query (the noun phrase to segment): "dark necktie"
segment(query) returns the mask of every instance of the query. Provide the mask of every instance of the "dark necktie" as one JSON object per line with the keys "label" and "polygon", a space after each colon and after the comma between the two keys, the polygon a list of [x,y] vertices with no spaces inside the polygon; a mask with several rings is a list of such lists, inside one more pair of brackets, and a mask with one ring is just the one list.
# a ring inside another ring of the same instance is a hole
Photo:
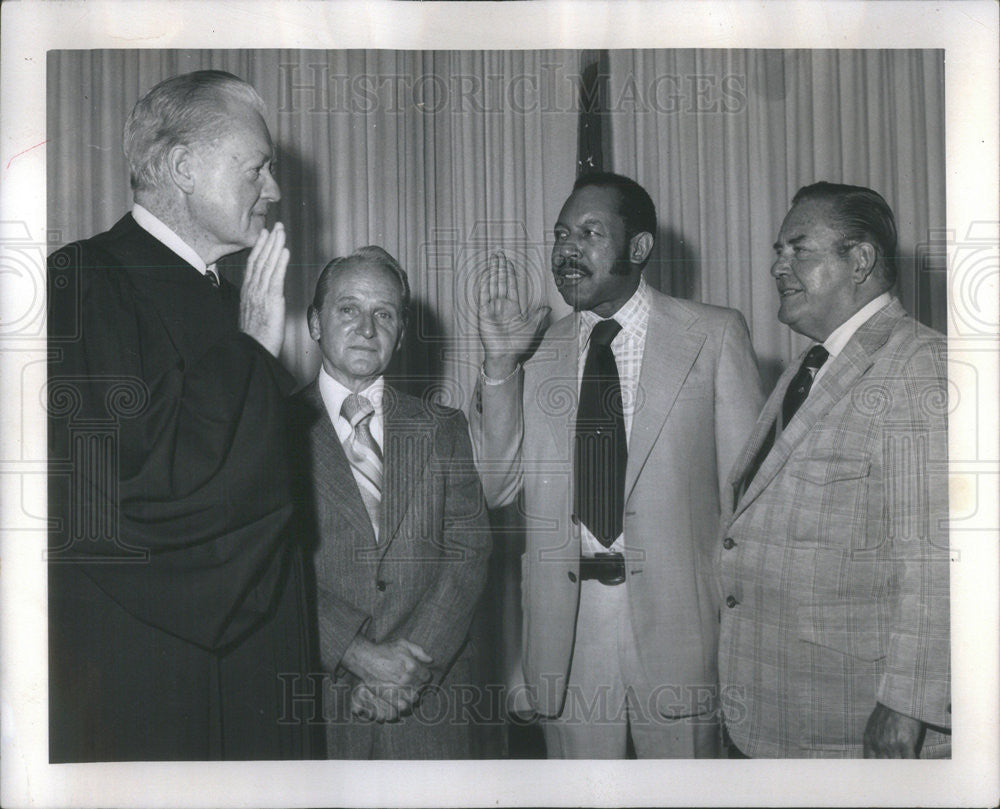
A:
{"label": "dark necktie", "polygon": [[610,344],[622,327],[615,319],[599,321],[593,328],[582,378],[577,414],[574,451],[575,483],[574,511],[593,535],[607,548],[621,533],[623,524],[625,472],[627,460],[627,442],[618,369]]}
{"label": "dark necktie", "polygon": [[213,288],[218,288],[220,284],[218,277],[215,272],[211,269],[206,269],[205,276],[209,283]]}
{"label": "dark necktie", "polygon": [[822,345],[817,344],[808,351],[799,370],[793,378],[785,394],[782,407],[782,425],[786,427],[808,395],[816,375],[829,356],[828,352]]}
{"label": "dark necktie", "polygon": [[[829,352],[821,345],[817,344],[808,351],[799,369],[791,381],[783,399],[781,415],[783,429],[787,427],[794,415],[808,396],[816,375],[829,356]],[[772,423],[768,434],[744,477],[743,491],[747,489],[773,445],[776,435],[776,424]]]}

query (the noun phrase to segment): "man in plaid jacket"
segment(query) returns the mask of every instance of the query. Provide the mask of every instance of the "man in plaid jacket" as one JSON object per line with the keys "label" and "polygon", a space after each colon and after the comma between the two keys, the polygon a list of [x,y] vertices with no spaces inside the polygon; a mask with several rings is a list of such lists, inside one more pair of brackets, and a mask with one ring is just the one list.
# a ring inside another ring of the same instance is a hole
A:
{"label": "man in plaid jacket", "polygon": [[896,230],[892,212],[880,195],[866,188],[819,183],[800,189],[778,235],[773,273],[780,298],[779,320],[818,342],[780,378],[731,474],[732,497],[717,550],[721,602],[720,675],[725,726],[732,757],[946,757],[950,754],[950,687],[946,356],[944,337],[912,320],[889,291],[895,283]]}

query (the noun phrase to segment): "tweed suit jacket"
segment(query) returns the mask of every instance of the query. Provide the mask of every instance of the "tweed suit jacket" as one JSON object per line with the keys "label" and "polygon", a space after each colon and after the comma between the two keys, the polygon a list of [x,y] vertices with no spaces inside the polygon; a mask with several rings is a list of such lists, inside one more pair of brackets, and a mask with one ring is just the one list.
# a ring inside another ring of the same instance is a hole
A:
{"label": "tweed suit jacket", "polygon": [[[327,693],[326,720],[350,722],[345,699],[356,679],[340,665],[344,653],[358,632],[375,643],[403,638],[418,644],[432,657],[435,682],[439,684],[458,667],[457,659],[472,656],[467,641],[470,622],[484,583],[491,542],[480,482],[473,463],[466,421],[461,411],[428,405],[387,385],[384,398],[384,474],[380,534],[378,543],[348,461],[315,382],[296,395],[292,432],[299,435],[301,464],[306,475],[302,507],[311,518],[310,532],[314,536],[315,600],[321,667],[341,685],[336,705]],[[329,756],[369,757],[370,734],[377,726],[361,727],[347,754],[341,741],[328,735]],[[438,757],[461,756],[462,750],[438,750]],[[400,757],[415,757],[419,751],[396,751]]]}
{"label": "tweed suit jacket", "polygon": [[[710,714],[715,710],[717,611],[711,566],[720,517],[720,491],[726,475],[751,430],[764,397],[745,321],[737,311],[672,298],[651,289],[651,307],[629,440],[625,485],[626,583],[639,653],[649,684],[662,687],[661,711],[671,718]],[[522,558],[523,665],[530,706],[542,715],[557,716],[564,703],[579,600],[580,527],[572,512],[573,443],[579,385],[578,315],[572,314],[553,324],[521,373],[502,385],[479,385],[470,410],[470,425],[489,505],[509,504],[522,489],[526,528],[526,550]]]}
{"label": "tweed suit jacket", "polygon": [[[816,382],[804,404],[775,443],[741,498],[743,478],[776,416],[789,383],[802,361],[791,363],[774,390],[732,474],[725,524],[716,552],[724,605],[721,610],[720,671],[726,727],[737,746],[751,757],[861,757],[864,726],[876,702],[942,729],[950,726],[950,688],[946,359],[944,337],[914,322],[895,299],[864,323]],[[931,729],[923,742],[926,755],[946,755],[949,736]]]}

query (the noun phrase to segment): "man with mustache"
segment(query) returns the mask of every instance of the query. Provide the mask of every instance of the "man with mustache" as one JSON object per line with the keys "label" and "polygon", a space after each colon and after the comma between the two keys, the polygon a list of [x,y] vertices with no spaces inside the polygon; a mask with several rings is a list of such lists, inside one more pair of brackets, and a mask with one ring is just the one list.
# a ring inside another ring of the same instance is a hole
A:
{"label": "man with mustache", "polygon": [[[135,204],[109,231],[59,249],[49,259],[50,540],[49,545],[49,732],[51,762],[137,760],[302,758],[310,755],[304,725],[286,712],[286,685],[301,692],[308,665],[300,550],[285,534],[292,507],[284,444],[284,399],[295,383],[278,361],[285,325],[284,278],[289,256],[280,222],[269,233],[264,227],[265,212],[281,196],[272,172],[274,153],[261,98],[249,84],[226,72],[200,71],[162,81],[137,102],[125,125],[124,140]],[[240,291],[216,274],[219,258],[252,247]]]}
{"label": "man with mustache", "polygon": [[641,277],[658,229],[653,201],[636,181],[607,172],[580,176],[555,223],[551,270],[561,295],[576,311],[552,325],[531,357],[526,357],[547,311],[521,312],[521,278],[504,256],[494,255],[478,301],[479,330],[486,356],[470,413],[473,441],[489,504],[506,506],[522,491],[528,541],[523,559],[524,671],[531,706],[540,716],[550,758],[625,758],[629,736],[638,757],[712,757],[719,749],[716,654],[718,615],[711,566],[724,479],[752,426],[763,398],[756,361],[743,318],[735,311],[672,298],[653,290]]}
{"label": "man with mustache", "polygon": [[891,291],[895,282],[896,228],[892,211],[880,195],[868,188],[820,182],[799,190],[777,236],[772,270],[780,299],[779,320],[815,342],[780,378],[732,474],[717,559],[725,602],[721,615],[720,668],[726,727],[738,757],[942,757],[950,754],[950,689],[946,343],[944,337],[909,318]]}

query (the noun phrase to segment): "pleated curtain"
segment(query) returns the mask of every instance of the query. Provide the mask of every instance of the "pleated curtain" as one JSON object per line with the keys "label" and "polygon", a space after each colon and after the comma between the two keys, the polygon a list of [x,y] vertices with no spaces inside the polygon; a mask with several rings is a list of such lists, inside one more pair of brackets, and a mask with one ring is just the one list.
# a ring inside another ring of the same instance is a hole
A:
{"label": "pleated curtain", "polygon": [[768,389],[787,362],[809,342],[776,321],[778,301],[769,271],[773,258],[772,246],[796,189],[819,180],[868,186],[882,193],[897,217],[900,245],[898,294],[908,312],[943,332],[946,327],[946,290],[941,239],[945,224],[944,87],[943,51],[926,50],[611,50],[607,94],[612,169],[634,177],[650,191],[658,210],[660,231],[646,277],[664,292],[741,310],[747,319]]}
{"label": "pleated curtain", "polygon": [[[55,51],[49,56],[48,190],[51,245],[94,234],[111,226],[131,205],[127,168],[121,149],[122,124],[136,100],[160,80],[188,71],[211,68],[230,71],[253,84],[268,105],[268,123],[277,146],[277,177],[283,194],[271,217],[285,222],[292,256],[286,286],[290,314],[282,359],[304,383],[319,367],[318,349],[308,335],[305,314],[320,270],[331,259],[368,244],[379,244],[396,257],[409,274],[414,300],[408,338],[391,374],[400,385],[415,393],[428,392],[444,404],[465,407],[481,357],[474,308],[474,281],[492,249],[501,248],[528,273],[533,304],[562,305],[548,276],[549,232],[576,173],[578,51],[149,51]],[[224,260],[222,273],[239,284],[244,255]]]}

